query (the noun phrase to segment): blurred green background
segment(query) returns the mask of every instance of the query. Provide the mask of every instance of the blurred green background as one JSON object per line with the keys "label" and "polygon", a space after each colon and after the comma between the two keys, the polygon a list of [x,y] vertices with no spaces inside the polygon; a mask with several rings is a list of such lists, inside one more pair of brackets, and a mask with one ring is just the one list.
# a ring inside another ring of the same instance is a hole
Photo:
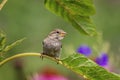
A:
{"label": "blurred green background", "polygon": [[[62,18],[55,15],[47,10],[44,5],[44,0],[27,0],[23,1],[19,0],[9,0],[0,12],[0,28],[6,33],[7,37],[8,44],[9,44],[15,41],[24,37],[28,38],[21,44],[10,51],[8,52],[7,56],[9,56],[20,53],[25,52],[42,52],[42,46],[41,42],[47,35],[50,31],[56,28],[60,28],[64,30],[68,33],[66,37],[64,38],[63,43],[63,48],[61,58],[64,58],[76,52],[77,47],[81,44],[87,44],[91,46],[94,44],[95,40],[94,38],[86,36],[82,34],[81,34],[75,29],[67,22],[62,19]],[[120,4],[120,0],[94,0],[94,1],[96,8],[96,13],[92,18],[97,28],[97,30],[103,33],[103,40],[109,42],[110,44],[110,49],[108,52],[113,58],[112,57],[113,62],[117,61],[112,65],[115,65],[117,69],[118,73],[120,73],[119,70],[120,65],[119,61],[120,51],[120,45],[119,47],[120,41],[120,36],[119,38],[120,30],[120,8],[119,10]],[[18,68],[14,67],[17,65],[15,61],[23,61],[19,64],[23,66],[22,67],[23,72],[26,76],[30,75],[39,71],[45,66],[51,66],[57,69],[64,75],[71,78],[71,80],[75,80],[73,79],[79,80],[77,76],[73,73],[67,69],[60,65],[58,65],[54,62],[47,59],[42,60],[38,57],[24,57],[19,59],[11,61],[4,65],[0,68],[0,80],[23,80],[17,77],[21,76],[15,72],[17,72]],[[0,0],[1,3],[2,0]]]}

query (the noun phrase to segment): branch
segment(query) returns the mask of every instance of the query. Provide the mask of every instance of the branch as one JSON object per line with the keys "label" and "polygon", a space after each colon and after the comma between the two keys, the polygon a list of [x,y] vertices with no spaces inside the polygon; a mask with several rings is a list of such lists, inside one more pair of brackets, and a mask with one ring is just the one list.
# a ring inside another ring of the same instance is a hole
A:
{"label": "branch", "polygon": [[7,1],[8,0],[3,0],[0,5],[0,11],[1,11],[3,7]]}
{"label": "branch", "polygon": [[[17,54],[13,56],[7,58],[0,62],[0,67],[6,63],[7,62],[20,57],[29,56],[36,56],[40,57],[41,55],[42,54],[38,53],[19,53],[21,54]],[[62,62],[55,59],[51,57],[44,55],[43,54],[42,56],[48,58],[60,64],[62,64]]]}
{"label": "branch", "polygon": [[[73,54],[73,55],[66,57],[66,58],[59,61],[51,57],[44,55],[41,56],[44,57],[45,57],[50,59],[56,62],[57,63],[58,63],[69,69],[75,73],[79,75],[86,80],[105,80],[107,77],[107,80],[120,80],[120,76],[114,73],[111,73],[106,70],[103,68],[94,63],[93,61],[87,58],[82,55],[78,54]],[[7,58],[0,62],[0,67],[9,61],[10,61],[16,58],[27,56],[35,56],[39,57],[42,55],[39,53],[19,53],[21,54],[17,54],[8,58]]]}

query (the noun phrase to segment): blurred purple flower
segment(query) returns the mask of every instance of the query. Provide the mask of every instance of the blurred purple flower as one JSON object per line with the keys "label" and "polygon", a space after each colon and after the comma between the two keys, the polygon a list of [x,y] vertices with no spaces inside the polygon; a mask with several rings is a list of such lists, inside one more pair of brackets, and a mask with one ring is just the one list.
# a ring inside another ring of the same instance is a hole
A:
{"label": "blurred purple flower", "polygon": [[86,45],[81,45],[77,50],[77,52],[84,55],[88,57],[89,56],[91,55],[92,51],[90,47]]}
{"label": "blurred purple flower", "polygon": [[109,58],[107,54],[106,53],[102,53],[99,57],[96,58],[95,62],[99,65],[103,67],[108,66]]}

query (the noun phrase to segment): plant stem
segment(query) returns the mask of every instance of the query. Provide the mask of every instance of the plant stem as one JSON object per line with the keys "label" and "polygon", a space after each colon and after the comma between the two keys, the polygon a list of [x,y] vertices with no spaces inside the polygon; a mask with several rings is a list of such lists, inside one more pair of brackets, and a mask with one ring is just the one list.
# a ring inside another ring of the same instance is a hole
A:
{"label": "plant stem", "polygon": [[[27,56],[36,56],[40,57],[41,55],[40,53],[19,53],[21,54],[17,54],[13,56],[7,58],[0,62],[0,66],[1,66],[7,62],[16,58]],[[45,55],[43,55],[41,56],[49,58],[58,63],[62,64],[61,61],[59,61],[55,59]]]}
{"label": "plant stem", "polygon": [[7,1],[8,0],[3,0],[1,4],[0,5],[0,12],[1,10]]}

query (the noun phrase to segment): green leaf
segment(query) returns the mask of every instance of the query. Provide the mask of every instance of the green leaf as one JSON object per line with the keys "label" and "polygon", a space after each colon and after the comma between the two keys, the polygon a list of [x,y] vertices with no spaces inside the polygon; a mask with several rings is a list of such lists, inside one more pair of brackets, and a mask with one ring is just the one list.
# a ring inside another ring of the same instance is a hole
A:
{"label": "green leaf", "polygon": [[71,22],[74,27],[81,32],[88,35],[92,36],[97,35],[95,27],[93,23],[91,22],[90,17],[78,16],[74,16],[76,17],[72,17]]}
{"label": "green leaf", "polygon": [[0,30],[0,51],[1,53],[3,49],[4,49],[6,41],[6,35],[2,32]]}
{"label": "green leaf", "polygon": [[88,80],[120,80],[120,76],[113,73],[109,72],[103,68],[99,66],[91,60],[87,58],[80,54],[75,54],[73,55],[68,57],[62,60],[63,64],[64,65],[68,68],[75,72],[83,77]]}
{"label": "green leaf", "polygon": [[21,38],[23,39],[18,40],[7,46],[5,48],[3,51],[4,53],[10,50],[14,47],[19,44],[24,40],[25,40],[25,38]]}
{"label": "green leaf", "polygon": [[73,25],[73,27],[74,27],[82,33],[92,36],[97,34],[96,33],[95,27],[90,18],[90,16],[94,14],[95,13],[94,4],[93,6],[93,1],[91,0],[45,0],[45,5],[47,9],[56,14],[62,17]]}

